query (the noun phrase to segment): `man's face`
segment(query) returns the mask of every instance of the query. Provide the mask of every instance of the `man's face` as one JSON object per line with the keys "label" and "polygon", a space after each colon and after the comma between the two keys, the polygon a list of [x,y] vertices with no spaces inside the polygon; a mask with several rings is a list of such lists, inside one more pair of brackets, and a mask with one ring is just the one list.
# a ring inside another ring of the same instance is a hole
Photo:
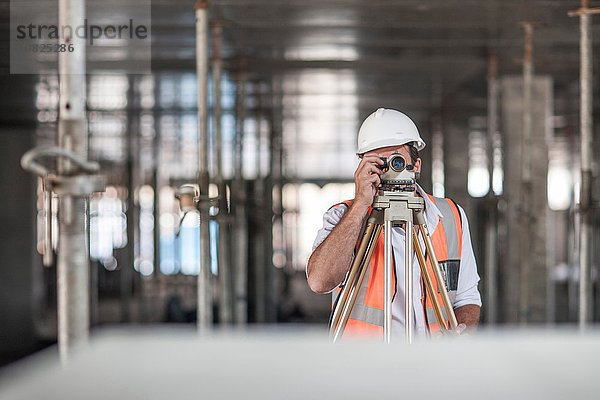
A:
{"label": "man's face", "polygon": [[[368,152],[363,155],[374,155],[380,157],[384,157],[388,158],[394,154],[398,154],[402,155],[405,159],[407,163],[411,163],[410,153],[408,145],[403,145],[399,146],[390,146],[376,149]],[[414,172],[420,172],[421,166],[421,160],[419,157],[414,164]]]}

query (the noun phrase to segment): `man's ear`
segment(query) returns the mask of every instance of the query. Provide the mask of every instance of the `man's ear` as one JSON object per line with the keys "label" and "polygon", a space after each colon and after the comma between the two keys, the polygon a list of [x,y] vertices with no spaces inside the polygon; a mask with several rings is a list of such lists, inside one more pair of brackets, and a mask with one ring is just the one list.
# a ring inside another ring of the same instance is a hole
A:
{"label": "man's ear", "polygon": [[414,165],[414,171],[419,172],[421,171],[421,158],[417,158],[417,159]]}

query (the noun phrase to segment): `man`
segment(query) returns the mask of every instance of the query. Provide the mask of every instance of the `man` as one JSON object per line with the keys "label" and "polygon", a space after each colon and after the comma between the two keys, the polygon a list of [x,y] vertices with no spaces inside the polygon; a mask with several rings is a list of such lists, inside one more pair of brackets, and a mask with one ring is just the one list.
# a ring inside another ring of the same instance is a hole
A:
{"label": "man", "polygon": [[[324,214],[324,225],[317,235],[307,267],[307,278],[310,288],[317,293],[329,293],[342,286],[352,263],[359,235],[381,182],[383,158],[398,153],[411,163],[416,173],[421,171],[421,162],[418,151],[426,147],[412,119],[399,111],[380,108],[366,119],[359,130],[357,154],[361,160],[354,175],[355,185],[355,199],[333,206]],[[479,279],[471,243],[468,221],[463,209],[449,199],[433,198],[416,185],[416,194],[424,199],[425,206],[424,211],[428,229],[434,243],[434,248],[444,272],[446,283],[459,326],[456,333],[476,328],[480,316],[481,298],[477,287]],[[383,257],[372,257],[367,277],[361,289],[363,293],[350,317],[344,335],[382,334],[382,319],[373,317],[373,311],[381,318],[383,312]],[[392,231],[392,243],[395,268],[395,293],[392,304],[392,336],[404,336],[404,253],[405,235],[402,227],[394,227]],[[415,257],[413,277],[415,332],[418,337],[431,334],[440,329],[431,308],[431,302],[424,290],[418,262]],[[380,237],[374,252],[383,254],[383,241]]]}

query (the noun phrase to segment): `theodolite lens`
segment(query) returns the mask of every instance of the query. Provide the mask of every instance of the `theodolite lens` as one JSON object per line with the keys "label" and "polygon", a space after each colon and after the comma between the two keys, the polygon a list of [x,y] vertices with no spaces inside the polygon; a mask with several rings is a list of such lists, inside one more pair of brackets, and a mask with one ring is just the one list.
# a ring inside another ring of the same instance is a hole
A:
{"label": "theodolite lens", "polygon": [[406,167],[406,163],[404,158],[401,156],[394,156],[389,159],[389,164],[392,169],[397,172],[401,172]]}

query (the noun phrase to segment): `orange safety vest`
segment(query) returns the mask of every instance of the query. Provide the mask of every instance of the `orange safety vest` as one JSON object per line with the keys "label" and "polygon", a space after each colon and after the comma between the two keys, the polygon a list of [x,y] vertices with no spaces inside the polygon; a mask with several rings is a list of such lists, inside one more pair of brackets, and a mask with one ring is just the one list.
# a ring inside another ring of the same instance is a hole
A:
{"label": "orange safety vest", "polygon": [[[366,336],[383,335],[384,307],[384,239],[382,231],[375,248],[371,261],[358,295],[356,302],[346,326],[343,336]],[[434,249],[444,278],[451,302],[453,302],[456,294],[460,264],[462,245],[462,221],[457,204],[449,198],[438,198],[427,195],[440,211],[442,216],[433,233],[429,232],[432,240]],[[421,301],[424,312],[427,332],[431,333],[439,331],[440,327],[435,315],[432,302],[425,289],[423,278],[421,278]],[[431,276],[434,276],[433,266],[426,254],[426,264]],[[439,303],[443,304],[441,296],[437,289],[437,283],[434,278],[433,282]],[[352,201],[345,201],[331,207],[343,204],[349,207]],[[334,293],[334,304],[341,289],[337,289]],[[395,268],[394,267],[393,283],[394,291],[396,287]],[[444,324],[449,327],[448,320],[443,309],[445,319]]]}

